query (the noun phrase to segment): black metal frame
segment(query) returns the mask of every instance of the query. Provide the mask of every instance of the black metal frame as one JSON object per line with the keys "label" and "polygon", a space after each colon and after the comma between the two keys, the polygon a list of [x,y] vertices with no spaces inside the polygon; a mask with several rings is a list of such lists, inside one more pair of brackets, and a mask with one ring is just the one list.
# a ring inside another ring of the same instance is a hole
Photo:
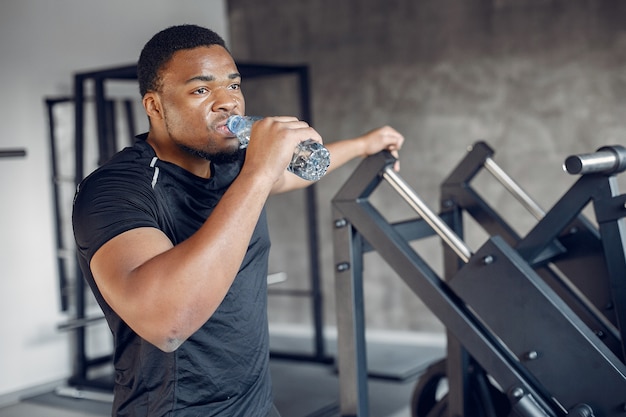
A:
{"label": "black metal frame", "polygon": [[[612,198],[617,190],[614,177],[602,175],[584,176],[565,193],[549,212],[545,213],[535,205],[534,213],[539,221],[525,237],[519,236],[496,211],[480,195],[471,182],[483,169],[493,166],[493,149],[483,142],[477,142],[441,185],[441,198],[440,213],[457,218],[456,231],[462,233],[462,212],[466,212],[492,236],[500,236],[510,245],[516,248],[521,255],[577,314],[591,328],[598,334],[617,356],[624,358],[622,342],[625,338],[617,331],[618,314],[623,317],[626,306],[613,300],[626,300],[623,294],[617,294],[610,287],[618,288],[624,265],[619,263],[620,256],[610,256],[605,253],[605,248],[619,248],[624,246],[617,230],[619,215],[609,218],[603,214],[608,208],[608,199]],[[593,200],[597,219],[605,225],[605,231],[599,230],[581,213],[587,204]],[[454,276],[459,264],[453,260],[445,263],[448,276]],[[519,198],[523,190],[517,190],[515,194]],[[522,195],[524,201],[528,201],[530,197]],[[613,235],[609,238],[608,231],[613,230]],[[511,183],[511,179],[506,178],[504,182]]]}
{"label": "black metal frame", "polygon": [[19,148],[21,149],[4,149],[0,150],[0,158],[9,157],[22,157],[26,156],[26,151],[27,150]]}
{"label": "black metal frame", "polygon": [[[362,256],[370,247],[377,251],[442,322],[448,330],[448,378],[447,415],[474,417],[469,391],[478,389],[468,384],[469,365],[480,367],[496,381],[518,416],[560,416],[623,415],[626,374],[621,346],[622,337],[609,316],[614,309],[619,323],[624,306],[623,289],[619,282],[626,268],[624,252],[623,219],[624,196],[617,196],[614,175],[591,175],[582,177],[524,239],[520,238],[473,190],[469,182],[483,167],[492,166],[491,149],[479,142],[442,186],[442,211],[440,215],[433,214],[392,169],[394,159],[386,152],[368,158],[359,166],[333,199],[335,222],[335,254],[341,415],[366,417],[368,413],[364,316]],[[415,220],[398,224],[389,223],[367,200],[383,179],[388,182],[422,215]],[[410,247],[410,241],[436,233],[444,240],[445,281]],[[464,209],[491,233],[492,237],[473,255],[462,242]],[[601,228],[598,233],[579,212],[589,201],[593,201]],[[597,281],[606,281],[599,292],[593,284]],[[605,310],[608,295],[613,309]],[[573,280],[563,279],[569,273]],[[493,405],[482,404],[493,411]]]}
{"label": "black metal frame", "polygon": [[[69,298],[68,291],[69,285],[67,267],[67,256],[62,256],[61,252],[65,253],[66,246],[63,238],[62,229],[62,214],[60,196],[60,189],[59,184],[63,181],[60,177],[57,159],[57,139],[55,130],[54,107],[58,104],[71,102],[73,100],[67,96],[62,98],[48,99],[45,100],[47,111],[48,123],[51,170],[51,178],[53,194],[53,203],[55,222],[55,227],[57,258],[57,268],[59,295],[59,299],[61,307],[61,311],[68,311],[69,307]],[[74,261],[73,256],[71,261]]]}
{"label": "black metal frame", "polygon": [[[63,252],[63,241],[61,240],[57,183],[58,179],[56,164],[53,107],[58,103],[72,102],[74,107],[75,174],[73,179],[76,186],[86,176],[84,160],[85,148],[85,104],[89,101],[93,101],[95,105],[99,165],[111,157],[118,149],[113,108],[113,102],[106,97],[105,84],[106,80],[133,80],[137,78],[136,64],[93,71],[77,73],[74,77],[74,95],[70,97],[46,100],[50,125],[50,138],[53,173],[57,233],[57,249]],[[312,319],[314,328],[313,353],[283,352],[271,351],[271,357],[327,363],[331,363],[335,359],[327,355],[323,331],[323,298],[321,285],[317,213],[316,206],[316,189],[314,184],[305,190],[305,198],[308,240],[309,270],[311,288],[307,290],[280,290],[270,289],[268,294],[311,297]],[[90,358],[85,350],[88,327],[93,323],[100,321],[103,317],[88,317],[86,310],[86,288],[84,280],[79,274],[74,283],[73,296],[75,303],[75,317],[58,327],[62,330],[72,330],[74,337],[74,357],[73,372],[68,382],[72,386],[101,389],[111,389],[111,381],[91,378],[88,374],[90,369],[111,363],[112,355],[106,355]],[[238,68],[243,78],[251,78],[289,74],[297,75],[302,119],[312,123],[311,104],[308,67],[304,65],[287,66],[246,63],[238,63]],[[63,260],[59,258],[60,291],[63,309],[67,309],[69,302],[66,296],[68,282],[67,273]],[[124,103],[129,132],[136,133],[131,100]],[[87,97],[86,85],[89,81],[93,83],[93,97]],[[81,269],[76,265],[77,275]]]}

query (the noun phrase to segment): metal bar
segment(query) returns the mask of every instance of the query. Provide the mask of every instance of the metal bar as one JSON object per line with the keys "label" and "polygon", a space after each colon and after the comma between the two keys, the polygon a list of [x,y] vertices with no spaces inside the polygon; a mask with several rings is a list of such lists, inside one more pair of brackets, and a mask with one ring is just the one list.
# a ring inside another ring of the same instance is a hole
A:
{"label": "metal bar", "polygon": [[431,210],[403,179],[395,172],[391,166],[387,166],[384,171],[383,177],[435,231],[445,243],[449,245],[460,258],[467,264],[472,255],[471,250],[446,223],[442,221],[440,217]]}
{"label": "metal bar", "polygon": [[87,317],[80,319],[73,319],[66,322],[57,326],[57,330],[64,331],[74,330],[80,328],[84,328],[92,323],[104,320],[106,318],[103,316],[97,316],[93,317]]}
{"label": "metal bar", "polygon": [[[430,226],[421,218],[407,220],[393,223],[392,225],[395,231],[399,233],[405,240],[410,241],[418,240],[432,236],[436,234]],[[448,225],[453,221],[451,212],[441,213],[440,216]],[[363,252],[366,253],[375,250],[367,241],[363,241]]]}
{"label": "metal bar", "polygon": [[4,150],[0,150],[0,157],[22,157],[26,156],[26,150],[24,149],[6,149]]}
{"label": "metal bar", "polygon": [[626,148],[619,145],[600,147],[597,152],[589,154],[574,155],[567,157],[563,165],[564,170],[571,174],[578,174],[582,175],[595,173],[602,174],[613,174],[621,172],[626,168]]}
{"label": "metal bar", "polygon": [[[74,76],[74,108],[75,118],[74,143],[75,151],[74,182],[77,187],[84,177],[85,171],[84,161],[85,153],[84,109],[85,97],[85,79],[82,75],[78,74]],[[80,327],[75,330],[74,347],[73,376],[69,379],[75,379],[86,380],[88,371],[86,350],[86,332],[84,327]],[[75,308],[75,318],[78,320],[85,318],[86,309],[85,294],[85,285],[78,260],[75,256],[75,266],[76,274],[74,286]]]}
{"label": "metal bar", "polygon": [[133,100],[123,100],[125,118],[127,129],[129,135],[127,139],[124,143],[124,145],[129,145],[133,143],[136,134],[138,134],[136,125],[135,120],[133,105]]}
{"label": "metal bar", "polygon": [[485,160],[484,165],[485,169],[495,177],[537,220],[540,220],[545,215],[545,211],[504,171],[498,166],[492,158],[488,157]]}
{"label": "metal bar", "polygon": [[354,233],[351,223],[344,221],[340,212],[335,211],[335,216],[334,244],[336,312],[337,322],[337,364],[340,387],[340,408],[342,417],[354,416],[365,417],[369,416],[368,405],[367,367],[365,335],[365,320],[363,290],[363,240],[360,235]]}
{"label": "metal bar", "polygon": [[117,131],[116,110],[116,104],[114,100],[107,99],[104,103],[105,112],[106,134],[105,138],[106,142],[107,153],[106,160],[110,159],[118,150]]}
{"label": "metal bar", "polygon": [[[599,183],[597,177],[587,176],[582,176],[561,198],[517,245],[517,249],[524,259],[533,265],[544,260],[548,256],[542,256],[542,252],[551,245],[555,245],[555,240],[562,231],[580,215],[580,213],[591,199],[594,194]],[[565,252],[564,247],[561,251]]]}
{"label": "metal bar", "polygon": [[94,86],[96,120],[96,129],[98,149],[98,165],[104,164],[109,158],[111,154],[110,150],[108,122],[109,122],[107,115],[108,111],[104,88],[104,78],[102,76],[93,78]]}
{"label": "metal bar", "polygon": [[[64,247],[62,228],[62,222],[59,185],[57,180],[59,171],[57,161],[57,141],[55,129],[54,105],[64,101],[46,100],[48,116],[49,139],[50,151],[50,158],[52,174],[53,198],[56,241],[57,249],[59,250]],[[61,311],[67,311],[69,308],[69,299],[68,292],[69,284],[65,264],[66,260],[61,256],[57,255],[57,268],[59,287],[59,292]],[[72,101],[69,97],[66,101]]]}
{"label": "metal bar", "polygon": [[[471,357],[467,350],[450,330],[446,328],[446,349],[445,370],[448,383],[448,412],[447,416],[469,416],[473,414],[471,407],[470,380],[470,374],[475,371],[479,365]],[[440,203],[440,216],[460,238],[464,239],[463,214],[460,203],[464,200],[445,196],[442,191],[442,199]],[[443,245],[443,259],[444,263],[443,278],[445,282],[450,281],[464,264],[450,247]],[[458,175],[463,172],[469,174],[467,168],[468,162],[464,160],[451,176],[458,178],[464,178]],[[473,152],[480,153],[491,150],[482,142],[479,147],[474,145]],[[473,191],[468,187],[463,186],[458,183],[454,183],[453,188],[459,191]],[[488,211],[490,209],[487,205],[484,210]],[[444,183],[442,190],[447,187]],[[474,176],[477,171],[473,170]]]}

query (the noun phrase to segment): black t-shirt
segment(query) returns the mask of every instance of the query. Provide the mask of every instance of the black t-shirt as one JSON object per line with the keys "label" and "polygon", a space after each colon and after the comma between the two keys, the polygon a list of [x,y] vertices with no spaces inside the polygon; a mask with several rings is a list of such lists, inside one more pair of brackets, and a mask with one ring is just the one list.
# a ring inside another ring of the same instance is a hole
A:
{"label": "black t-shirt", "polygon": [[[115,385],[113,415],[119,417],[264,416],[271,407],[271,386],[268,365],[269,352],[267,318],[267,267],[270,243],[264,211],[261,216],[238,274],[222,303],[209,320],[174,352],[166,353],[141,338],[123,322],[104,300],[95,283],[89,267],[92,256],[104,243],[123,232],[139,227],[153,227],[163,231],[175,245],[188,238],[202,225],[240,170],[244,155],[235,163],[215,165],[210,179],[200,178],[173,164],[159,160],[148,143],[140,139],[133,146],[123,150],[85,179],[79,187],[74,201],[73,224],[81,269],[103,311],[114,338]],[[206,279],[211,280],[211,271],[207,270]]]}

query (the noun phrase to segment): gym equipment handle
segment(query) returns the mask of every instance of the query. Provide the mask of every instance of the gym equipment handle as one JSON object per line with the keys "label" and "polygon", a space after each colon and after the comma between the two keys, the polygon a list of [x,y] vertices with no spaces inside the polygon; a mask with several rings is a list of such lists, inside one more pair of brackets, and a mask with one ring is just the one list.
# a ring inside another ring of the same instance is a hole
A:
{"label": "gym equipment handle", "polygon": [[383,177],[409,204],[440,237],[466,264],[471,257],[472,253],[468,246],[459,237],[439,216],[432,211],[400,176],[389,166],[384,169]]}
{"label": "gym equipment handle", "polygon": [[570,174],[578,174],[582,175],[589,174],[615,174],[626,170],[626,148],[620,145],[600,147],[595,153],[588,154],[574,155],[567,157],[563,165],[563,169]]}
{"label": "gym equipment handle", "polygon": [[545,213],[541,207],[503,170],[498,166],[492,158],[487,157],[483,165],[486,170],[495,178],[538,220],[540,220],[544,217]]}

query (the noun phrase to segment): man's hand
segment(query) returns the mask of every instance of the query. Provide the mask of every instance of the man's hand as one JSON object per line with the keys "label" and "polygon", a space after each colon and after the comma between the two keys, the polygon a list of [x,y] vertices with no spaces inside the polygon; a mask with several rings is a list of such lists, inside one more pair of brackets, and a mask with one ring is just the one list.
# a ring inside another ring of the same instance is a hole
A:
{"label": "man's hand", "polygon": [[[368,132],[352,139],[347,139],[329,143],[325,145],[330,152],[330,165],[328,169],[327,174],[351,160],[358,157],[364,158],[377,153],[383,150],[388,150],[397,159],[404,140],[404,136],[390,126],[384,126]],[[306,187],[312,183],[299,178],[292,174],[285,171],[282,181],[277,181],[271,193],[279,193]],[[318,134],[312,128],[311,132],[307,132],[308,135],[313,133],[317,136],[310,136],[321,142]],[[394,165],[395,171],[399,170],[399,163],[398,160]],[[303,135],[301,140],[307,139]]]}
{"label": "man's hand", "polygon": [[[399,151],[404,143],[404,136],[390,126],[384,126],[368,132],[356,139],[361,141],[363,144],[363,152],[362,156],[365,157],[375,154],[383,150],[387,150],[391,152],[393,156],[397,159],[399,158]],[[399,170],[399,160],[394,166],[395,171]]]}
{"label": "man's hand", "polygon": [[316,131],[305,122],[293,117],[282,116],[278,117],[268,117],[254,123],[252,129],[250,142],[248,146],[244,168],[252,169],[259,174],[266,174],[275,180],[282,179],[297,146],[300,142],[311,139],[322,143],[322,138]]}

